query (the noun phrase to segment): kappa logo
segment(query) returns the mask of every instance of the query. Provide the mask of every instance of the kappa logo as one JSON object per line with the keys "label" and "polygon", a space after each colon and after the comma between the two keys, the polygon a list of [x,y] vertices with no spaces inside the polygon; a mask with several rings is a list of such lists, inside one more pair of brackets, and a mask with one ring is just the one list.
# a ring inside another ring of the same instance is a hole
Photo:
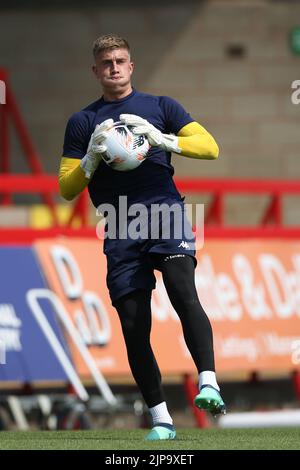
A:
{"label": "kappa logo", "polygon": [[185,241],[183,241],[178,245],[179,249],[181,247],[186,249],[190,249],[190,248],[189,244]]}

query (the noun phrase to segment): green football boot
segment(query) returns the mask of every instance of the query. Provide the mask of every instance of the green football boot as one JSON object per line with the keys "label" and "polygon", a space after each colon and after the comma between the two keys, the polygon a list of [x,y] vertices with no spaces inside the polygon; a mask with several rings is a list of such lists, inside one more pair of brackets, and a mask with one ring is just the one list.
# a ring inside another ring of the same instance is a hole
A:
{"label": "green football boot", "polygon": [[174,427],[171,425],[163,423],[154,426],[150,432],[146,437],[145,440],[149,441],[164,440],[171,440],[175,439],[176,435],[176,431]]}
{"label": "green football boot", "polygon": [[203,385],[200,390],[200,392],[195,398],[194,403],[199,409],[208,411],[215,416],[219,414],[226,414],[226,407],[224,402],[218,390],[210,385]]}

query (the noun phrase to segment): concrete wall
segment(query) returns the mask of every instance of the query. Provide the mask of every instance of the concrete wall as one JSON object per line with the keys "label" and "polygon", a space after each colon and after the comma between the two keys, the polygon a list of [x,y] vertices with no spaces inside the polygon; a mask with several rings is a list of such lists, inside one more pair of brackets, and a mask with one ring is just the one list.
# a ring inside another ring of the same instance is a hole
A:
{"label": "concrete wall", "polygon": [[[300,78],[300,56],[293,56],[288,47],[288,33],[295,24],[300,23],[300,6],[299,2],[233,1],[219,1],[178,3],[156,2],[151,6],[128,6],[118,3],[118,9],[104,5],[101,9],[93,6],[79,8],[8,10],[0,11],[0,65],[9,69],[13,88],[35,145],[42,158],[44,168],[49,172],[56,172],[59,164],[65,124],[71,114],[98,97],[99,91],[90,70],[91,62],[91,44],[98,35],[114,31],[127,37],[132,45],[136,69],[134,83],[138,89],[156,94],[170,95],[181,102],[195,119],[210,130],[220,145],[220,159],[213,162],[200,162],[175,156],[173,160],[178,174],[208,177],[298,178],[300,174],[300,107],[291,103],[291,82]],[[13,170],[25,172],[26,168],[18,147],[14,144]],[[228,57],[227,48],[236,45],[244,47],[244,57]]]}
{"label": "concrete wall", "polygon": [[[294,178],[300,176],[300,106],[293,105],[291,101],[291,82],[300,78],[300,56],[292,56],[288,46],[288,33],[300,17],[300,4],[277,2],[273,3],[261,2],[243,2],[243,6],[237,6],[238,2],[223,2],[211,3],[199,8],[193,19],[172,49],[165,61],[147,83],[147,90],[156,93],[168,93],[178,98],[199,122],[203,123],[216,137],[221,149],[220,160],[212,164],[208,162],[202,163],[199,172],[205,176],[252,177],[273,177]],[[242,45],[245,50],[245,58],[230,58],[226,53],[226,48],[231,45]],[[185,160],[178,163],[178,170],[187,175],[194,171],[194,162]]]}

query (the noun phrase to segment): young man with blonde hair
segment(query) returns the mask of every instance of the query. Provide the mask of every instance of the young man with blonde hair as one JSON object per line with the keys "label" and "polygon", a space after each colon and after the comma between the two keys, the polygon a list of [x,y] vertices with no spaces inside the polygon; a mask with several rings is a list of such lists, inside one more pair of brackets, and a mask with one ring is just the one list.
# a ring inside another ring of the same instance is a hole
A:
{"label": "young man with blonde hair", "polygon": [[[171,153],[197,159],[217,159],[219,151],[215,140],[199,123],[195,122],[179,103],[167,96],[155,96],[139,92],[132,87],[131,79],[134,68],[128,42],[119,36],[107,35],[99,38],[94,42],[93,53],[95,61],[93,71],[103,90],[103,96],[71,117],[66,128],[63,155],[60,167],[59,180],[61,195],[68,200],[72,200],[87,186],[93,204],[97,207],[103,203],[112,204],[118,212],[119,197],[126,194],[129,205],[142,202],[148,210],[155,202],[171,206],[176,203],[184,215],[183,199],[177,190],[172,177],[174,172],[171,162]],[[104,248],[108,264],[107,283],[112,302],[119,315],[132,373],[149,409],[154,425],[146,440],[166,440],[175,438],[176,432],[166,404],[161,384],[161,375],[150,342],[151,318],[151,293],[155,286],[154,268],[160,270],[169,298],[181,321],[185,340],[199,374],[199,393],[195,398],[195,405],[216,414],[225,412],[225,405],[220,395],[215,373],[212,330],[210,322],[199,301],[194,280],[194,272],[196,264],[194,238],[184,236],[179,240],[175,237],[139,240],[129,238],[105,239]],[[151,148],[144,162],[134,170],[125,172],[113,170],[102,158],[106,150],[105,141],[108,131],[117,121],[133,126],[135,134],[144,134],[148,138]],[[172,216],[169,224],[175,225]]]}

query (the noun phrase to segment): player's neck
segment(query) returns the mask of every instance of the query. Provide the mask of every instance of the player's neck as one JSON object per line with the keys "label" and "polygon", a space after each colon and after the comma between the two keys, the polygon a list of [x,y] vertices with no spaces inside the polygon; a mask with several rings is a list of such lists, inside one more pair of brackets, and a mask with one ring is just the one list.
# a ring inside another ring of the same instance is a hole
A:
{"label": "player's neck", "polygon": [[132,93],[133,90],[131,85],[130,85],[124,89],[118,89],[114,90],[108,89],[103,90],[103,97],[105,101],[113,101],[118,100],[124,98]]}

